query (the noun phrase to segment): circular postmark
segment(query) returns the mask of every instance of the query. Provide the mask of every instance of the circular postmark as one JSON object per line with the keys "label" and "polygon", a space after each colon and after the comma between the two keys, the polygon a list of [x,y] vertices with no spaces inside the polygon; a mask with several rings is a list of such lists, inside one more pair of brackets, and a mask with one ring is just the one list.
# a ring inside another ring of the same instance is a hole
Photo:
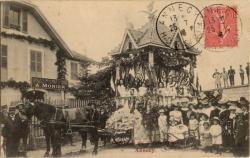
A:
{"label": "circular postmark", "polygon": [[200,11],[197,7],[190,3],[184,2],[176,2],[168,5],[163,8],[159,14],[156,21],[156,31],[159,38],[164,45],[172,49],[185,50],[195,46],[202,39],[204,28],[203,20],[203,16]]}
{"label": "circular postmark", "polygon": [[[242,23],[238,14],[236,6],[230,6],[222,4],[213,4],[208,6],[207,6],[201,10],[202,14],[202,16],[198,16],[195,18],[199,19],[203,18],[204,30],[204,41],[199,42],[205,49],[209,51],[222,52],[227,51],[227,50],[238,46],[239,39],[239,35],[241,34],[242,27]],[[196,26],[198,25],[193,25]]]}

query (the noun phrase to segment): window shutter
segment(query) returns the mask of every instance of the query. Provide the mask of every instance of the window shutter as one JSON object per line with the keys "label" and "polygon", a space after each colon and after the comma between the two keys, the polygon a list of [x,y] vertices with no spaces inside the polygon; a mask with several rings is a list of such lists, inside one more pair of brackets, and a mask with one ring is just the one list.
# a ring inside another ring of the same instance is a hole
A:
{"label": "window shutter", "polygon": [[6,4],[4,6],[4,15],[3,22],[3,26],[8,27],[9,27],[9,6],[10,5]]}
{"label": "window shutter", "polygon": [[0,59],[1,64],[0,64],[2,68],[7,68],[8,63],[7,58],[8,57],[7,46],[6,45],[2,45],[1,48],[0,54],[1,60]]}
{"label": "window shutter", "polygon": [[23,32],[27,32],[28,30],[28,19],[27,12],[25,11],[23,11],[22,20],[22,30]]}

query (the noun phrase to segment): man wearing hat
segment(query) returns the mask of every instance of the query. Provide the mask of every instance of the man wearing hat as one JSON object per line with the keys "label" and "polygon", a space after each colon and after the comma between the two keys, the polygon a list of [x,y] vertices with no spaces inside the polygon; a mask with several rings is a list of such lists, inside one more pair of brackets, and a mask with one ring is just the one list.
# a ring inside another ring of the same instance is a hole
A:
{"label": "man wearing hat", "polygon": [[7,118],[6,119],[4,123],[4,127],[2,131],[2,135],[6,141],[6,156],[9,157],[17,157],[18,155],[19,138],[18,135],[19,130],[18,125],[15,119],[15,107],[9,107],[9,113]]}
{"label": "man wearing hat", "polygon": [[19,152],[22,152],[26,157],[26,150],[27,142],[29,131],[29,123],[28,119],[24,113],[24,107],[23,109],[24,104],[22,103],[18,103],[16,107],[15,121],[16,121],[19,126],[19,130],[18,135],[20,139],[21,141],[22,139],[22,150],[24,150]]}
{"label": "man wearing hat", "polygon": [[166,127],[168,126],[167,121],[167,116],[163,113],[165,113],[164,109],[160,109],[159,112],[160,116],[159,114],[158,121],[158,123],[160,135],[160,140],[162,143],[165,142],[165,138],[167,131],[168,128]]}
{"label": "man wearing hat", "polygon": [[245,156],[249,156],[249,128],[248,123],[245,119],[244,121],[243,112],[241,109],[237,109],[236,111],[236,115],[235,128],[235,133],[234,131],[235,137],[235,142],[234,151],[234,155],[238,157]]}
{"label": "man wearing hat", "polygon": [[210,115],[210,119],[212,119],[214,117],[219,117],[220,109],[219,108],[219,104],[217,103],[215,103],[213,104],[214,108],[211,112]]}
{"label": "man wearing hat", "polygon": [[249,118],[249,101],[244,97],[240,97],[239,104],[240,107],[243,112],[243,116],[244,120],[247,120],[248,122]]}
{"label": "man wearing hat", "polygon": [[235,125],[236,113],[237,107],[235,103],[234,102],[230,102],[229,104],[228,102],[229,108],[228,108],[230,115],[229,113],[229,117],[228,120],[226,124],[227,134],[228,134],[227,137],[227,142],[228,147],[232,148],[234,144],[234,129]]}
{"label": "man wearing hat", "polygon": [[227,101],[223,100],[220,103],[219,101],[220,105],[220,110],[221,108],[219,115],[220,124],[222,128],[222,138],[223,146],[225,147],[229,147],[231,145],[228,138],[229,134],[228,133],[227,123],[229,119],[230,111],[228,109]]}

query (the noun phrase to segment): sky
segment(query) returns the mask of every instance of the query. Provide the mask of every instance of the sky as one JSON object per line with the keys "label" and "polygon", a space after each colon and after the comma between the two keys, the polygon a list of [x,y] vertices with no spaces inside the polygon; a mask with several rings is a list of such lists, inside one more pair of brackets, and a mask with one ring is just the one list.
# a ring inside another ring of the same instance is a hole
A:
{"label": "sky", "polygon": [[[100,1],[96,0],[92,1],[74,0],[63,0],[59,1],[53,0],[45,0],[41,1],[35,0],[29,0],[36,5],[37,5],[52,25],[71,49],[76,51],[98,61],[99,61],[122,42],[123,36],[128,25],[132,23],[134,28],[138,28],[148,21],[147,15],[141,11],[146,10],[150,1],[146,0],[135,0],[125,1],[127,0],[113,1],[106,0]],[[200,83],[203,89],[209,89],[214,88],[214,82],[211,76],[216,67],[220,72],[224,66],[227,70],[231,64],[236,71],[236,84],[240,84],[239,71],[239,65],[242,64],[244,68],[249,60],[250,44],[250,33],[249,5],[247,0],[240,1],[232,0],[208,1],[202,0],[196,1],[186,0],[186,1],[196,6],[201,10],[208,5],[221,3],[230,6],[236,6],[239,17],[239,29],[238,33],[239,42],[237,47],[224,49],[219,51],[213,51],[204,48],[204,38],[195,47],[203,52],[197,57],[197,68],[196,73],[199,77]],[[155,1],[153,10],[157,10],[156,15],[167,5],[176,1],[172,0]]]}

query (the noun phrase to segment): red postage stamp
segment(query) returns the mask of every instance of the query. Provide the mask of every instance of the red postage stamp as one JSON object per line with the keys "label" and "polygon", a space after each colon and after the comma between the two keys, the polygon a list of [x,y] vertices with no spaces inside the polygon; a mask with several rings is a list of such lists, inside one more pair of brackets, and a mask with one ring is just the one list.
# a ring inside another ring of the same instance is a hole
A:
{"label": "red postage stamp", "polygon": [[205,38],[205,48],[215,48],[232,47],[236,47],[238,44],[237,13],[237,8],[235,7],[230,7],[222,5],[216,5],[214,6],[210,6],[205,8],[204,12]]}

